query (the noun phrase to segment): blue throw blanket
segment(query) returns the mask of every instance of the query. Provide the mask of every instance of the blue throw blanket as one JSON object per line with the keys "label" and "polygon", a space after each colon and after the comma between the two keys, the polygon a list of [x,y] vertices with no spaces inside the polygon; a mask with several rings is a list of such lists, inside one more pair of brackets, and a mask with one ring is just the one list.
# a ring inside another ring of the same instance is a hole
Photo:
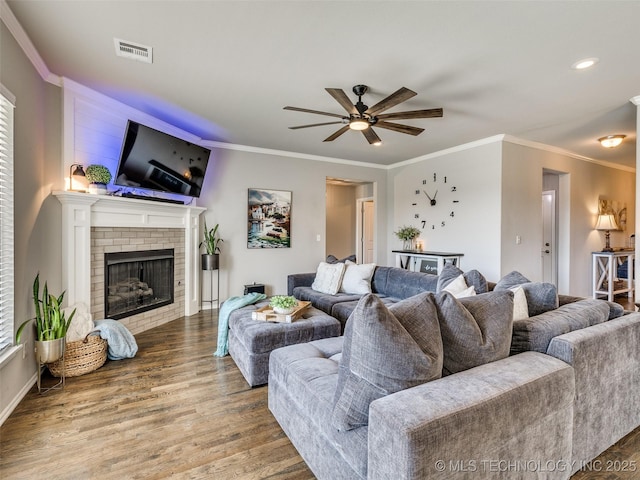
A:
{"label": "blue throw blanket", "polygon": [[95,321],[95,330],[99,331],[100,337],[107,340],[108,344],[108,360],[120,360],[126,358],[132,358],[136,355],[138,348],[135,338],[123,324],[115,320],[109,319]]}
{"label": "blue throw blanket", "polygon": [[218,328],[217,349],[213,355],[217,357],[222,357],[228,354],[228,323],[230,314],[237,309],[257,302],[266,298],[265,294],[254,292],[243,295],[245,296],[232,297],[226,300],[222,305],[219,312]]}

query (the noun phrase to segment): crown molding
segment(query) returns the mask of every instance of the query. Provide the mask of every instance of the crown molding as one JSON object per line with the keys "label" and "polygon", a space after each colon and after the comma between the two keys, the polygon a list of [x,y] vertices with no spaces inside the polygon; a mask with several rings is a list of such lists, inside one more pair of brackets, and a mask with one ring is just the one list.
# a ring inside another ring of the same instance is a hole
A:
{"label": "crown molding", "polygon": [[636,96],[635,96],[630,99],[630,102],[637,106],[640,106],[640,95]]}
{"label": "crown molding", "polygon": [[61,78],[50,71],[28,36],[7,4],[5,0],[0,0],[0,18],[6,26],[27,57],[31,62],[43,80],[57,86],[61,86]]}
{"label": "crown molding", "polygon": [[606,167],[633,173],[637,172],[635,168],[611,162],[604,161],[581,155],[575,153],[561,148],[537,142],[526,140],[509,135],[504,135],[504,141],[506,142],[546,151],[553,153],[596,164]]}

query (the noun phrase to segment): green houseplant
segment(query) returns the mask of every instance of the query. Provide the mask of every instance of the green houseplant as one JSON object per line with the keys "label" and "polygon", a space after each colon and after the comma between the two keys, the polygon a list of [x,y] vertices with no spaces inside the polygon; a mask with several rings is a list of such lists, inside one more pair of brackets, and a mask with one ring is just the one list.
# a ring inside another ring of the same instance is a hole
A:
{"label": "green houseplant", "polygon": [[85,173],[87,181],[90,182],[89,191],[90,193],[101,194],[106,194],[107,191],[106,186],[111,180],[112,176],[109,170],[105,167],[101,165],[89,165],[86,169]]}
{"label": "green houseplant", "polygon": [[403,241],[403,250],[413,250],[413,241],[419,236],[421,232],[418,228],[411,226],[403,226],[397,230],[399,231],[394,232],[397,237]]}
{"label": "green houseplant", "polygon": [[35,321],[36,337],[36,357],[41,364],[50,363],[61,358],[64,352],[65,336],[76,311],[74,308],[68,319],[62,309],[62,304],[65,292],[56,297],[48,291],[47,283],[45,282],[41,299],[40,292],[39,274],[37,274],[33,284],[33,299],[35,310],[35,317],[22,323],[16,333],[16,343],[19,343],[24,328],[33,321]]}
{"label": "green houseplant", "polygon": [[208,229],[205,218],[204,225],[204,238],[199,247],[205,247],[206,253],[202,254],[202,270],[215,270],[219,268],[219,255],[221,251],[220,244],[223,240],[218,235],[219,224],[216,224],[213,228]]}
{"label": "green houseplant", "polygon": [[270,305],[276,313],[283,314],[288,314],[292,313],[298,302],[296,298],[292,296],[273,296],[270,300]]}

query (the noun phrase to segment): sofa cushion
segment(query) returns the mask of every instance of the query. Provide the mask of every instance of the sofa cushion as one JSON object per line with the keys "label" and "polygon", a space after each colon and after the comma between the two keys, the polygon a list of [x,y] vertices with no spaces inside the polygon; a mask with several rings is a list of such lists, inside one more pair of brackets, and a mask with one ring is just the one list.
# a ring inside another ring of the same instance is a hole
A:
{"label": "sofa cushion", "polygon": [[435,301],[432,293],[424,293],[399,302],[387,308],[376,295],[368,294],[361,299],[347,322],[335,396],[332,423],[339,431],[350,430],[368,424],[369,404],[374,400],[395,392],[441,377],[443,352]]}
{"label": "sofa cushion", "polygon": [[298,300],[307,301],[311,301],[313,306],[332,316],[332,310],[333,306],[339,303],[344,302],[356,301],[360,299],[362,295],[355,295],[340,293],[334,295],[318,292],[309,287],[302,286],[293,288],[293,294]]}
{"label": "sofa cushion", "polygon": [[506,290],[458,299],[448,292],[442,292],[436,296],[438,315],[442,337],[444,354],[443,365],[443,375],[447,375],[507,357],[510,349],[512,334],[513,312],[513,292]]}
{"label": "sofa cushion", "polygon": [[426,273],[409,271],[401,268],[391,267],[385,267],[377,266],[372,279],[372,292],[399,299],[404,299],[427,291],[436,292],[438,276]]}
{"label": "sofa cushion", "polygon": [[342,280],[345,268],[345,264],[343,263],[330,264],[325,262],[320,262],[311,288],[319,292],[334,295],[338,293]]}
{"label": "sofa cushion", "polygon": [[471,270],[467,272],[464,272],[454,265],[450,263],[446,263],[438,277],[436,292],[441,292],[461,275],[462,275],[468,287],[473,286],[476,294],[485,293],[489,291],[488,287],[488,283],[485,277],[478,270]]}
{"label": "sofa cushion", "polygon": [[516,286],[522,286],[524,290],[527,300],[529,316],[533,317],[542,313],[558,308],[559,304],[557,290],[554,284],[539,282],[532,282],[517,271],[513,271],[503,277],[495,286],[494,291],[508,290]]}
{"label": "sofa cushion", "polygon": [[364,294],[371,293],[371,280],[376,266],[374,263],[368,264],[356,264],[348,260],[345,263],[345,269],[341,285],[339,291],[344,293],[355,294]]}
{"label": "sofa cushion", "polygon": [[585,299],[563,305],[556,309],[522,320],[513,322],[513,336],[511,348],[511,355],[527,351],[536,351],[545,354],[552,339],[557,336],[607,321],[610,314],[610,307],[608,303],[602,300],[594,299]]}

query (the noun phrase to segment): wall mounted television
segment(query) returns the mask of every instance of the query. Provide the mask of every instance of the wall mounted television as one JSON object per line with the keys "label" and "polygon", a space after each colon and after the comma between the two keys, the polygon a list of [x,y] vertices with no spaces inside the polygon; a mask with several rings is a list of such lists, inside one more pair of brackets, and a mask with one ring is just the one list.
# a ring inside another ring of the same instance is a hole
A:
{"label": "wall mounted television", "polygon": [[114,184],[122,187],[139,188],[194,197],[199,198],[210,155],[211,150],[133,121],[129,120],[125,131],[116,178]]}

